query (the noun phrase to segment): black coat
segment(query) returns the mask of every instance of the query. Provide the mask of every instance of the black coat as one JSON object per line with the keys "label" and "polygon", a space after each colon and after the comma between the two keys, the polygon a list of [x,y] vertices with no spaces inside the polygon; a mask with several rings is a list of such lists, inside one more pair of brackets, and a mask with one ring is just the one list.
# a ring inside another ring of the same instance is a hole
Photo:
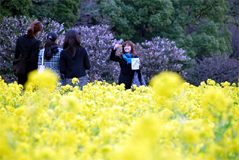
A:
{"label": "black coat", "polygon": [[79,47],[77,49],[75,57],[72,57],[72,54],[68,51],[63,49],[60,55],[60,72],[65,75],[65,78],[74,78],[74,77],[78,78],[86,75],[86,69],[90,69],[90,63],[88,55],[84,47]]}
{"label": "black coat", "polygon": [[[118,84],[124,83],[125,84],[125,88],[127,89],[131,88],[133,77],[135,72],[136,71],[131,69],[131,62],[130,64],[126,64],[128,63],[123,59],[122,59],[118,56],[114,54],[116,54],[116,50],[112,49],[111,55],[110,56],[110,60],[114,61],[119,62],[121,70],[120,73]],[[137,56],[134,57],[137,58]]]}
{"label": "black coat", "polygon": [[[18,37],[16,45],[15,54],[15,59],[16,59],[21,55],[19,54],[27,53],[28,49],[30,49],[30,50],[27,63],[26,71],[26,75],[31,71],[32,71],[38,68],[38,57],[40,45],[40,41],[34,38],[33,36],[28,38],[28,37],[25,36],[27,35],[23,35],[23,36]],[[32,48],[29,48],[30,47]]]}
{"label": "black coat", "polygon": [[[134,74],[134,70],[131,69],[131,62],[130,64],[126,64],[128,63],[123,59],[122,59],[118,56],[114,54],[116,54],[116,50],[112,49],[111,55],[110,56],[110,60],[114,61],[119,62],[121,70],[121,73],[129,75],[133,75]],[[136,57],[137,56],[133,57],[136,58]]]}

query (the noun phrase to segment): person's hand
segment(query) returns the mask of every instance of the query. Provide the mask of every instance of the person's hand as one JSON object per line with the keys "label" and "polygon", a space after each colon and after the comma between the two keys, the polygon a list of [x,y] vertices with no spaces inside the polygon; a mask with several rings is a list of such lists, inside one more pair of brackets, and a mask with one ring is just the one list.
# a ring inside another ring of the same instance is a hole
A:
{"label": "person's hand", "polygon": [[119,44],[118,45],[117,43],[114,47],[114,51],[115,50],[119,48],[123,46]]}

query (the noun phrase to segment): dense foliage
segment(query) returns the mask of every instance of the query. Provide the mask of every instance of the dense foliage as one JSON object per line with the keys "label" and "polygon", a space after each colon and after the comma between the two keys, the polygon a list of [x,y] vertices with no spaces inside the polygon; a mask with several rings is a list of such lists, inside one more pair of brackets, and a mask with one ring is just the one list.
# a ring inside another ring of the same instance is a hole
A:
{"label": "dense foliage", "polygon": [[180,48],[175,47],[175,42],[169,40],[165,38],[156,37],[151,41],[146,41],[141,44],[141,45],[137,44],[136,48],[137,48],[140,59],[141,65],[141,69],[146,78],[145,77],[146,82],[150,82],[148,81],[155,75],[163,71],[171,71],[176,72],[183,76],[184,78],[187,74],[182,70],[183,65],[187,64],[190,59],[189,57],[185,56],[184,52],[186,52]]}
{"label": "dense foliage", "polygon": [[60,23],[64,23],[64,27],[69,28],[76,22],[79,17],[80,0],[9,0],[3,0],[1,1],[0,10],[0,20],[4,17],[15,17],[26,16],[31,18],[35,18],[39,20],[42,20],[46,18],[51,18],[51,19]]}
{"label": "dense foliage", "polygon": [[[122,40],[116,40],[112,33],[107,25],[96,25],[89,27],[85,26],[73,27],[79,34],[81,38],[82,42],[82,46],[86,48],[90,57],[91,67],[88,73],[89,79],[90,81],[99,80],[106,80],[109,82],[117,82],[120,71],[120,68],[118,63],[110,61],[109,58],[111,51],[112,47],[117,43],[122,43]],[[158,73],[165,70],[169,70],[177,72],[183,75],[182,67],[188,59],[183,55],[184,51],[176,47],[173,42],[157,37],[152,42],[148,41],[144,43],[136,45],[137,51],[141,59],[141,67],[147,83],[149,82],[149,79]],[[0,40],[1,44],[0,49],[0,65],[1,63],[0,73],[5,81],[8,82],[14,81],[15,79],[12,73],[12,59],[13,61],[17,37],[25,33],[27,28],[30,24],[32,20],[25,17],[21,17],[20,19],[16,18],[4,18],[2,24],[0,24],[0,32],[2,36]],[[44,48],[44,43],[46,39],[46,34],[50,31],[55,31],[59,36],[59,44],[61,48],[64,40],[64,35],[65,31],[63,25],[54,21],[46,18],[43,22],[44,28],[38,37],[42,43],[40,48]],[[122,50],[118,50],[118,55]]]}
{"label": "dense foliage", "polygon": [[231,83],[237,83],[237,82],[239,78],[239,62],[238,60],[234,58],[230,58],[227,56],[214,56],[210,58],[205,58],[201,61],[198,63],[196,63],[192,73],[189,70],[189,74],[187,78],[189,82],[196,85],[201,85],[199,84],[203,81],[205,81],[208,79],[212,79],[217,83],[219,83],[227,81]]}
{"label": "dense foliage", "polygon": [[32,4],[32,0],[1,0],[0,3],[0,20],[4,19],[3,18],[3,17],[7,17],[22,16],[20,15],[26,16],[30,16],[29,13],[29,8],[30,8]]}
{"label": "dense foliage", "polygon": [[30,8],[29,12],[31,16],[33,16],[40,20],[41,20],[46,17],[58,22],[62,24],[63,23],[64,23],[64,27],[69,28],[76,22],[79,17],[80,0],[32,0],[33,5],[32,8]]}
{"label": "dense foliage", "polygon": [[230,9],[227,15],[227,22],[229,25],[229,29],[232,34],[231,42],[233,54],[232,52],[231,57],[233,57],[239,60],[239,1],[237,0],[229,0],[230,8]]}
{"label": "dense foliage", "polygon": [[175,41],[177,46],[186,50],[187,55],[192,58],[204,56],[209,57],[211,52],[216,52],[231,53],[230,33],[224,23],[227,11],[228,11],[228,5],[227,1],[209,0],[205,1],[197,0],[180,0],[176,1],[172,0],[165,1],[153,0],[139,0],[135,1],[121,0],[99,0],[98,5],[100,10],[103,15],[111,19],[111,23],[110,24],[116,32],[116,38],[130,39],[136,42],[140,42],[145,41],[145,39],[149,40],[157,36],[164,37]]}
{"label": "dense foliage", "polygon": [[[177,1],[166,1],[150,0],[146,1],[140,0],[135,1],[121,0],[93,0],[89,1],[85,0],[50,0],[52,1],[44,0],[10,0],[2,0],[0,7],[0,21],[5,16],[9,17],[20,16],[34,17],[41,20],[47,17],[62,24],[63,22],[65,28],[70,28],[74,24],[78,25],[80,24],[87,25],[108,24],[117,39],[123,38],[124,40],[129,39],[135,42],[142,42],[158,36],[170,39],[171,41],[175,41],[177,46],[184,49],[186,54],[192,58],[196,56],[200,58],[203,56],[210,57],[210,52],[220,52],[228,54],[232,52],[231,47],[233,50],[233,56],[239,56],[238,33],[239,35],[238,20],[238,0],[231,0],[227,1],[223,0],[219,1],[215,0],[203,1],[198,0],[190,1],[181,0]],[[231,32],[232,34],[232,42],[230,45]],[[228,30],[228,24],[230,32]]]}

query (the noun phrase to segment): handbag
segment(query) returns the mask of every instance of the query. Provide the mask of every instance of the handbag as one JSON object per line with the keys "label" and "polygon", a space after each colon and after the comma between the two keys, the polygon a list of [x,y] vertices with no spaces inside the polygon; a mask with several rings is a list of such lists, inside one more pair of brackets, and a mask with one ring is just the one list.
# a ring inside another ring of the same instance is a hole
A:
{"label": "handbag", "polygon": [[42,52],[42,62],[38,69],[38,73],[42,73],[45,69],[45,67],[43,63],[44,61],[44,52]]}
{"label": "handbag", "polygon": [[28,49],[26,53],[21,53],[17,59],[13,60],[13,69],[14,75],[18,77],[26,74],[26,70],[28,58],[30,53],[30,50],[32,46],[34,39],[31,42],[31,44]]}
{"label": "handbag", "polygon": [[146,85],[142,72],[139,70],[138,70],[134,72],[134,75],[132,81],[132,85],[136,85],[138,87],[141,85],[147,86]]}

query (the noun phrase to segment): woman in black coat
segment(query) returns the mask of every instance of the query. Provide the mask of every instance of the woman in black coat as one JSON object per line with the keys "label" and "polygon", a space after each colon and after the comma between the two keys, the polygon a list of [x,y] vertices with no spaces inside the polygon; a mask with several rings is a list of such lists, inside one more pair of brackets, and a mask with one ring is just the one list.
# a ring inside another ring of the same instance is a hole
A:
{"label": "woman in black coat", "polygon": [[66,79],[66,84],[74,85],[72,83],[72,79],[74,78],[78,78],[79,80],[79,87],[82,88],[82,86],[87,84],[88,79],[86,73],[86,69],[90,69],[90,63],[89,58],[87,52],[85,48],[81,46],[81,42],[78,33],[74,30],[70,29],[66,34],[65,39],[63,45],[63,50],[60,55],[60,71],[62,75],[63,73]]}
{"label": "woman in black coat", "polygon": [[136,54],[134,46],[132,42],[130,41],[126,41],[122,46],[122,53],[118,56],[114,54],[116,54],[116,49],[120,48],[121,46],[122,45],[117,44],[115,45],[114,50],[113,48],[110,56],[110,60],[114,61],[119,62],[121,70],[120,73],[118,84],[125,84],[125,89],[130,89],[132,84],[132,82],[134,75],[135,70],[132,70],[131,66],[131,62],[132,58],[138,58],[138,55]]}
{"label": "woman in black coat", "polygon": [[16,44],[15,55],[15,59],[18,59],[21,54],[29,54],[27,60],[26,69],[25,74],[21,75],[18,76],[18,84],[24,85],[26,82],[28,73],[38,68],[38,57],[40,45],[40,41],[36,38],[37,36],[43,28],[43,26],[41,22],[39,21],[34,21],[30,26],[27,31],[27,34],[21,35],[23,36],[18,37]]}

